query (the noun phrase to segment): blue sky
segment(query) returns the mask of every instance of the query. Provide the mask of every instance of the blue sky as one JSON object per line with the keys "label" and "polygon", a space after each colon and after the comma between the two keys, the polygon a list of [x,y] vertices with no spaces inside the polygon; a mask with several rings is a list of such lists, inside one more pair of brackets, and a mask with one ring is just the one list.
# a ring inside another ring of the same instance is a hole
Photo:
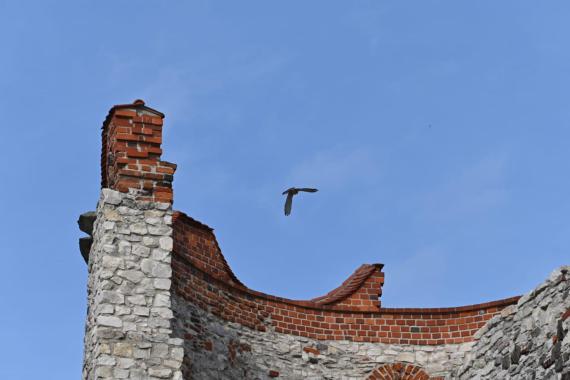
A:
{"label": "blue sky", "polygon": [[[0,379],[78,379],[81,369],[87,274],[77,246],[77,215],[95,207],[99,191],[100,126],[110,106],[140,98],[166,114],[164,158],[179,165],[175,178],[175,207],[214,227],[224,253],[239,279],[254,289],[292,298],[312,298],[332,289],[362,263],[385,263],[386,283],[382,299],[385,306],[452,306],[489,301],[526,292],[543,280],[552,269],[568,263],[570,242],[570,66],[568,2],[494,1],[217,1],[144,1],[22,1],[0,0],[0,90],[1,131],[0,242],[3,260],[0,270]],[[316,186],[321,192],[296,197],[292,217],[283,217],[281,191],[290,186]]]}

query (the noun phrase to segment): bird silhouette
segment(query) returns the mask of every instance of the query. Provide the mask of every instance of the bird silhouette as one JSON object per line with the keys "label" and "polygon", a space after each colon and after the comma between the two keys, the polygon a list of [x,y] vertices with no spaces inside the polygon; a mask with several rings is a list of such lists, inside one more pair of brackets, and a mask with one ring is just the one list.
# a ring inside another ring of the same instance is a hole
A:
{"label": "bird silhouette", "polygon": [[313,193],[318,191],[318,189],[312,188],[297,188],[293,187],[286,190],[282,193],[283,195],[287,194],[287,198],[286,199],[284,208],[284,212],[286,216],[290,215],[292,207],[292,204],[293,196],[299,193],[300,192],[308,192]]}

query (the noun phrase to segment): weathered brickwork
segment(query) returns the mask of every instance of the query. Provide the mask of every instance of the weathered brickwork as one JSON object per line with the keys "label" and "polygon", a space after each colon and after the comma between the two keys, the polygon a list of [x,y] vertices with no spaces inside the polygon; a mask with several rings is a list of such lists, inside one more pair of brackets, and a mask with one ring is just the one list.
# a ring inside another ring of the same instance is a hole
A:
{"label": "weathered brickwork", "polygon": [[478,340],[465,364],[454,375],[461,380],[476,379],[570,379],[570,272],[570,265],[553,272],[547,281],[520,299],[518,303],[506,309],[499,315],[490,320],[488,324],[477,333]]}
{"label": "weathered brickwork", "polygon": [[[276,332],[324,340],[343,340],[392,344],[434,345],[465,343],[471,341],[474,334],[490,319],[505,307],[516,303],[518,297],[484,304],[454,308],[396,309],[376,307],[376,311],[369,311],[369,306],[355,305],[340,298],[333,304],[324,305],[314,301],[295,301],[268,295],[247,288],[237,280],[222,255],[211,229],[178,212],[174,219],[174,250],[173,263],[175,292],[181,297],[222,318],[264,332],[269,322]],[[376,293],[384,278],[377,266],[376,273],[361,281],[361,287],[376,283]],[[345,298],[360,297],[359,288],[351,290],[355,293],[344,292]]]}
{"label": "weathered brickwork", "polygon": [[79,219],[80,229],[90,235],[81,239],[80,248],[89,267],[88,300],[83,379],[372,379],[408,380],[479,379],[570,379],[570,280],[569,267],[563,267],[530,294],[482,304],[450,308],[385,308],[380,301],[384,279],[383,264],[364,264],[337,288],[321,297],[308,300],[291,300],[262,293],[248,288],[235,276],[223,255],[211,228],[183,213],[172,211],[172,183],[176,165],[161,160],[163,114],[138,101],[112,107],[103,125],[101,162],[102,192],[96,211],[83,214]]}
{"label": "weathered brickwork", "polygon": [[411,364],[397,363],[392,364],[388,364],[380,366],[374,370],[372,374],[366,379],[371,380],[439,380],[443,378],[439,377],[431,377],[421,368]]}
{"label": "weathered brickwork", "polygon": [[101,156],[102,178],[102,188],[111,188],[121,192],[137,192],[140,201],[172,202],[173,198],[172,189],[172,183],[176,165],[165,161],[161,161],[162,128],[164,115],[154,109],[147,107],[142,100],[136,100],[133,104],[119,105],[112,107],[103,125],[102,132],[102,152]]}

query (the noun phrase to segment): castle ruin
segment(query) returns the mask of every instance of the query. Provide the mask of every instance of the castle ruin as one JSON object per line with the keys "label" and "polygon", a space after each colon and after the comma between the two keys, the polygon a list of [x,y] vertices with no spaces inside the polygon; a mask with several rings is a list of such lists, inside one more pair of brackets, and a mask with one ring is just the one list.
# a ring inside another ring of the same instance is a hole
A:
{"label": "castle ruin", "polygon": [[173,195],[172,186],[176,165],[160,160],[164,115],[138,100],[133,103],[112,107],[102,126],[101,192],[96,211],[82,215],[79,227],[90,235],[81,239],[81,249],[89,269],[88,296],[83,379],[288,379],[390,379],[394,380],[461,379],[570,379],[570,267],[561,267],[529,294],[481,304],[447,308],[390,308],[382,306],[380,299],[384,282],[383,264],[363,264],[337,288],[322,296],[309,300],[291,300],[251,290],[237,278],[224,257],[211,227],[182,212],[172,210]]}

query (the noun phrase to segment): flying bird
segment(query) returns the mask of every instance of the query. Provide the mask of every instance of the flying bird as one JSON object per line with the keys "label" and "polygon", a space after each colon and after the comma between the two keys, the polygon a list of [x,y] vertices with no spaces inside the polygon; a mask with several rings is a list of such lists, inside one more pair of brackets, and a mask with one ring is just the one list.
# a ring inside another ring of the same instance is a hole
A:
{"label": "flying bird", "polygon": [[292,207],[292,204],[293,196],[299,193],[300,192],[308,192],[313,193],[318,191],[318,189],[312,188],[297,188],[293,187],[288,189],[282,193],[283,195],[287,194],[287,196],[284,208],[284,212],[286,216],[290,215]]}

